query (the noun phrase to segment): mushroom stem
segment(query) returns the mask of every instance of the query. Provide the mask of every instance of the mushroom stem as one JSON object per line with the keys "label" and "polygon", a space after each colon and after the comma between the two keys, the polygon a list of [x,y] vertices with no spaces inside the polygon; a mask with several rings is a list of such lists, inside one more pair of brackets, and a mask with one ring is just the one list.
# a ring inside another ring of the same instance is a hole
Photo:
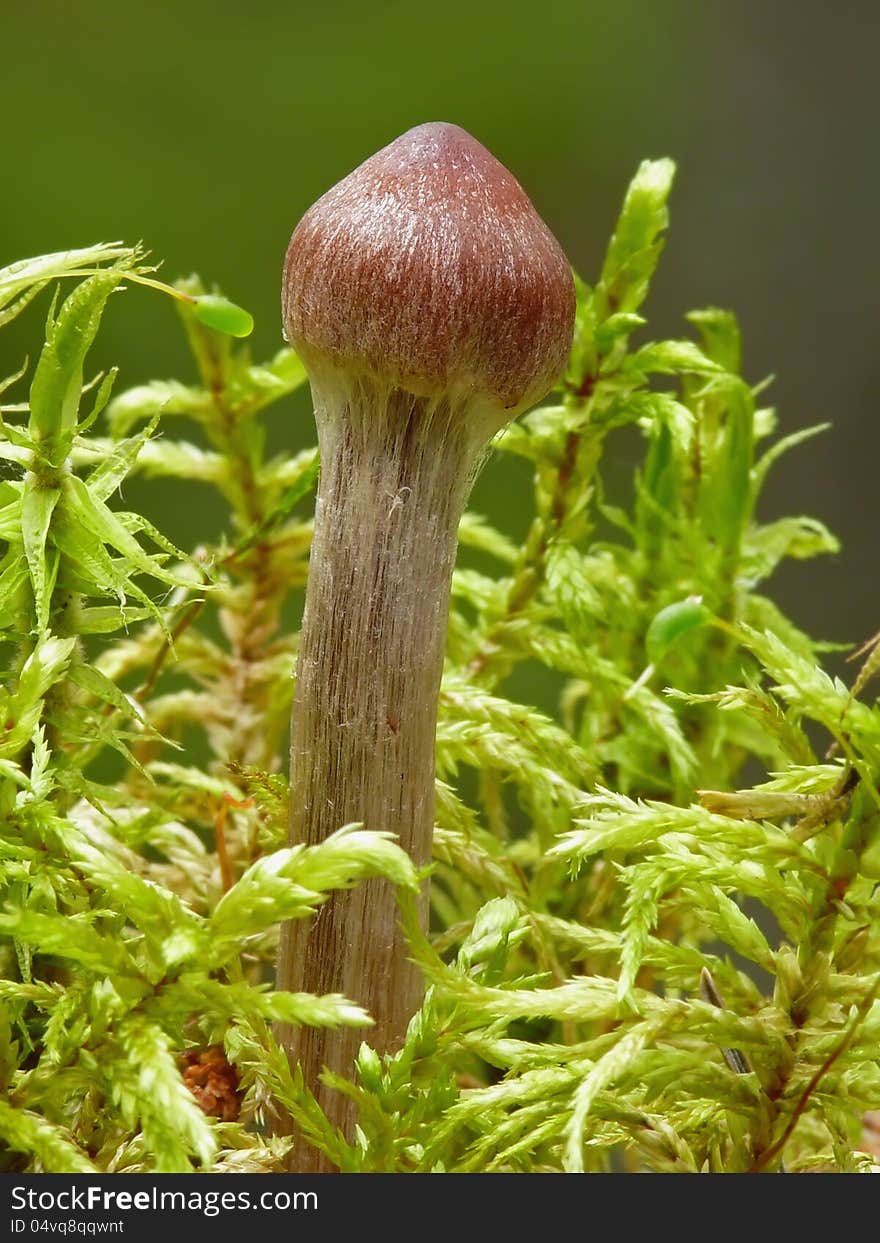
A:
{"label": "mushroom stem", "polygon": [[[305,614],[300,644],[292,732],[290,842],[313,844],[348,822],[395,833],[418,867],[430,861],[434,806],[434,750],[437,705],[458,523],[488,437],[463,402],[423,397],[367,381],[347,382],[337,374],[311,376],[322,463]],[[394,890],[389,882],[376,880],[333,895],[313,921],[290,921],[282,929],[278,987],[318,993],[338,992],[355,999],[376,1019],[373,1029],[282,1028],[279,1038],[332,1121],[352,1138],[353,1102],[318,1083],[322,1067],[347,1075],[363,1038],[381,1051],[398,1048],[421,1000],[422,984],[400,931]],[[327,1168],[321,1154],[302,1142],[293,1150],[292,1167],[305,1173]],[[427,920],[427,888],[422,894],[423,916]]]}

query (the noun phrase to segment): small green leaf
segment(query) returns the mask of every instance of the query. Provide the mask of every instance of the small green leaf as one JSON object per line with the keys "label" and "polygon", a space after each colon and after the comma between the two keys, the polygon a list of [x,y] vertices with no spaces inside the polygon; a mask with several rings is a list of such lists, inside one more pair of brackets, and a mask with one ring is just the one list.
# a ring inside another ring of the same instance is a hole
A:
{"label": "small green leaf", "polygon": [[702,341],[702,347],[705,353],[711,360],[731,373],[738,374],[741,366],[741,336],[736,317],[732,312],[716,308],[706,308],[688,313],[686,318],[698,328]]}
{"label": "small green leaf", "polygon": [[117,490],[132,471],[139,453],[155,431],[159,417],[157,413],[141,432],[129,438],[112,443],[100,463],[88,478],[87,488],[98,501],[105,501]]}
{"label": "small green leaf", "polygon": [[[148,619],[151,615],[149,609],[129,607],[99,606],[81,609],[78,616],[78,629],[80,634],[104,634],[123,629],[137,622]],[[0,579],[0,588],[2,588],[2,579]]]}
{"label": "small green leaf", "polygon": [[832,554],[839,551],[839,542],[824,524],[815,519],[801,516],[780,519],[767,525],[750,527],[743,541],[741,566],[743,579],[753,585],[768,577],[785,557],[803,561],[823,554]]}
{"label": "small green leaf", "polygon": [[30,434],[43,448],[45,459],[53,465],[59,465],[68,452],[75,431],[83,385],[83,361],[95,338],[107,299],[123,278],[123,272],[107,271],[93,276],[76,286],[63,303],[56,319],[47,322],[46,342],[38,361],[30,391]]}
{"label": "small green leaf", "polygon": [[642,162],[628,190],[603,267],[596,297],[601,297],[608,312],[633,313],[644,300],[663,244],[660,236],[668,224],[667,202],[675,172],[674,162],[669,159]]}
{"label": "small green leaf", "polygon": [[59,489],[40,486],[35,476],[29,473],[25,478],[21,507],[21,532],[34,594],[37,627],[44,631],[48,625],[51,596],[58,559],[48,556],[46,546],[50,523],[60,494]]}
{"label": "small green leaf", "polygon": [[[114,384],[118,374],[118,368],[114,367],[107,374],[103,376],[91,411],[77,428],[77,432],[82,435],[93,426],[97,419],[109,402]],[[88,391],[84,388],[83,392]]]}
{"label": "small green leaf", "polygon": [[774,464],[790,449],[828,430],[832,426],[829,422],[801,429],[782,438],[772,445],[755,464],[753,475],[756,494],[760,491],[768,473]]}
{"label": "small green leaf", "polygon": [[239,338],[251,335],[254,325],[253,317],[247,311],[220,295],[206,294],[193,298],[193,315],[199,322],[221,333]]}
{"label": "small green leaf", "polygon": [[626,369],[634,372],[664,374],[690,373],[699,375],[716,373],[720,370],[718,365],[693,342],[688,340],[667,340],[647,344],[636,350],[626,362]]}
{"label": "small green leaf", "polygon": [[126,597],[130,596],[147,608],[154,619],[162,625],[163,614],[151,597],[134,582],[124,559],[111,557],[104,545],[89,528],[79,522],[76,515],[65,512],[65,507],[61,506],[52,529],[52,539],[61,554],[60,581],[69,589],[92,595],[116,595],[121,607],[125,605]]}
{"label": "small green leaf", "polygon": [[22,555],[6,555],[0,574],[0,630],[15,624],[21,609],[25,603],[30,604],[30,593],[22,592],[29,576],[26,560]]}
{"label": "small green leaf", "polygon": [[112,547],[126,559],[130,568],[152,576],[174,586],[190,586],[189,582],[165,569],[158,558],[145,552],[133,535],[126,529],[121,515],[117,515],[97,497],[93,495],[86,484],[76,476],[71,476],[67,479],[63,507],[66,515],[76,527],[91,534],[94,545],[95,539]]}
{"label": "small green leaf", "polygon": [[8,543],[21,543],[22,497],[21,498],[22,484],[16,486],[10,485],[2,485],[0,492],[0,538]]}
{"label": "small green leaf", "polygon": [[[44,286],[44,281],[33,285],[18,297],[14,302],[0,310],[0,327],[18,316],[41,291]],[[0,304],[3,300],[0,294]]]}
{"label": "small green leaf", "polygon": [[469,510],[463,515],[459,525],[459,541],[460,545],[480,550],[508,565],[515,565],[519,555],[519,548],[508,536],[495,529],[483,516]]}
{"label": "small green leaf", "polygon": [[673,513],[679,493],[680,477],[680,465],[674,450],[673,437],[668,422],[662,421],[652,431],[651,441],[642,472],[640,502],[637,511],[641,527],[648,541],[664,529],[669,517]]}
{"label": "small green leaf", "polygon": [[708,535],[717,541],[726,552],[733,553],[738,547],[751,515],[753,502],[752,473],[754,445],[754,402],[748,386],[735,377],[723,375],[706,386],[701,396],[705,400],[720,403],[724,412],[723,426],[715,444],[710,447],[703,464],[700,497],[704,526]]}
{"label": "small green leaf", "polygon": [[72,666],[68,673],[69,680],[75,685],[93,695],[108,705],[114,707],[128,717],[133,717],[141,721],[140,711],[135,702],[127,697],[113,682],[94,667],[81,662]]}
{"label": "small green leaf", "polygon": [[649,626],[646,636],[646,649],[650,661],[656,665],[682,636],[712,620],[713,615],[703,604],[700,597],[690,597],[685,600],[669,605],[656,614]]}

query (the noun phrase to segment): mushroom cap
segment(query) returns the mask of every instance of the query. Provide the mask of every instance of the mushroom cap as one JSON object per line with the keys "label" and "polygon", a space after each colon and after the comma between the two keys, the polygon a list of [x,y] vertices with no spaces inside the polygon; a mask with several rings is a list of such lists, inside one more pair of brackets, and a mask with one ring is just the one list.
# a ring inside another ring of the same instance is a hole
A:
{"label": "mushroom cap", "polygon": [[429,397],[449,396],[499,409],[501,423],[538,401],[561,375],[571,347],[575,302],[573,279],[565,254],[512,174],[466,131],[449,123],[427,123],[410,130],[361,164],[308,210],[293,233],[286,255],[283,283],[283,312],[286,334],[309,368],[333,368],[357,377]]}

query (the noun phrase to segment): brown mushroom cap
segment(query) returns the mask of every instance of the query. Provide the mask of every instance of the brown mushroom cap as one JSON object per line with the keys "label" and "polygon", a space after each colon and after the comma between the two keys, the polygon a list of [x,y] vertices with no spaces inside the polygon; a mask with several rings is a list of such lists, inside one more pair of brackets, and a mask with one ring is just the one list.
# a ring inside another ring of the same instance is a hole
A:
{"label": "brown mushroom cap", "polygon": [[449,394],[499,407],[513,415],[538,401],[561,375],[571,346],[575,304],[572,274],[564,253],[514,177],[475,139],[454,124],[430,123],[413,128],[360,165],[309,209],[291,236],[284,267],[283,312],[287,336],[309,367],[328,367],[428,397]]}

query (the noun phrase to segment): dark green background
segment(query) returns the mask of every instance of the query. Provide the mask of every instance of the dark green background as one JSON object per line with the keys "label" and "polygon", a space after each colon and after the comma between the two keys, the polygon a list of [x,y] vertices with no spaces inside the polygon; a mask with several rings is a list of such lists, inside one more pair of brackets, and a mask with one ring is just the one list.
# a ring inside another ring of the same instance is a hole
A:
{"label": "dark green background", "polygon": [[[880,626],[873,560],[880,493],[875,485],[878,417],[877,88],[880,6],[870,0],[841,3],[741,0],[540,0],[414,2],[170,0],[146,4],[36,0],[0,9],[3,183],[0,192],[0,264],[23,256],[116,238],[146,241],[171,277],[196,270],[255,312],[257,358],[280,346],[278,274],[288,234],[308,204],[366,156],[415,123],[444,118],[466,126],[515,171],[586,279],[593,278],[625,184],[642,157],[671,155],[680,163],[670,238],[649,306],[653,335],[679,332],[682,311],[710,303],[736,308],[743,322],[750,378],[772,372],[784,430],[832,419],[835,431],[795,452],[778,470],[763,515],[810,511],[827,520],[846,542],[842,556],[784,570],[775,593],[810,630],[828,637],[859,640]],[[164,300],[136,290],[113,301],[98,361],[122,364],[122,383],[189,371],[174,317]],[[152,485],[152,508],[177,538],[209,535],[220,511],[178,488]],[[480,481],[478,502],[517,535],[523,530],[527,480],[495,467]],[[278,439],[294,445],[312,438],[308,404],[292,402],[273,414]],[[0,338],[0,365],[6,374],[35,342],[39,326],[33,314]],[[620,479],[635,448],[624,440],[610,450]]]}

